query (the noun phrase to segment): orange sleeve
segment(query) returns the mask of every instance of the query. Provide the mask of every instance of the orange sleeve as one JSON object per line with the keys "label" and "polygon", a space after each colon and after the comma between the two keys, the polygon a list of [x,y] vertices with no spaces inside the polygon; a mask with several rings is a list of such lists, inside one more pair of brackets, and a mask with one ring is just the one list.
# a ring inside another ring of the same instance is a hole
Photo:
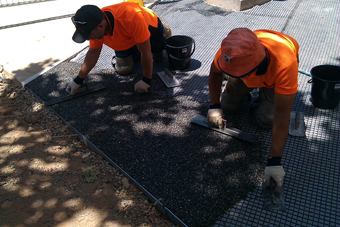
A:
{"label": "orange sleeve", "polygon": [[297,56],[299,52],[299,45],[295,39],[290,36],[285,34],[281,34],[286,40],[292,44],[291,46],[292,46],[291,48],[294,52],[296,55]]}
{"label": "orange sleeve", "polygon": [[297,41],[295,39],[288,35],[275,31],[271,30],[261,29],[262,30],[257,30],[253,32],[258,36],[258,38],[262,37],[266,37],[269,34],[275,34],[277,36],[286,40],[287,44],[289,44],[291,49],[293,50],[297,57],[299,50],[299,45]]}
{"label": "orange sleeve", "polygon": [[102,47],[103,43],[103,41],[101,40],[90,40],[89,43],[90,48],[94,49],[98,49],[98,48]]}
{"label": "orange sleeve", "polygon": [[222,71],[219,66],[217,61],[218,61],[219,56],[220,58],[221,52],[221,47],[217,52],[214,59],[214,63],[216,67],[219,71]]}
{"label": "orange sleeve", "polygon": [[285,70],[280,73],[279,74],[276,79],[275,86],[275,92],[279,94],[288,95],[297,93],[298,89],[298,65],[297,61],[294,61],[290,66],[285,68]]}
{"label": "orange sleeve", "polygon": [[131,34],[136,43],[142,43],[146,41],[150,38],[151,35],[148,29],[148,25],[142,13],[140,12],[138,12],[134,17],[131,30],[132,34]]}

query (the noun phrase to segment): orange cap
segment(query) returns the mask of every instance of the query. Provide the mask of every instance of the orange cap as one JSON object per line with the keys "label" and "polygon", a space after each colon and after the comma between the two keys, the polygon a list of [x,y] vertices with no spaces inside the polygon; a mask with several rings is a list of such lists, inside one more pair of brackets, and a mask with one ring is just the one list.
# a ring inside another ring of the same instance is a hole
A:
{"label": "orange cap", "polygon": [[237,77],[241,78],[250,75],[259,65],[263,61],[266,56],[265,48],[259,41],[256,35],[250,30],[246,28],[236,28],[230,32],[226,38],[222,41],[221,48],[221,54],[218,60],[218,64],[221,70],[228,75],[232,77]]}

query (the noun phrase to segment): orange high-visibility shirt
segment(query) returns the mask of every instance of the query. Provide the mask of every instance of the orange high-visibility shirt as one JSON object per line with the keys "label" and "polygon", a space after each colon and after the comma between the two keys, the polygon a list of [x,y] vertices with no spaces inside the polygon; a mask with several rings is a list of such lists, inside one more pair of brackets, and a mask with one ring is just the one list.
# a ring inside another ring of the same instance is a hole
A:
{"label": "orange high-visibility shirt", "polygon": [[[259,88],[264,87],[271,88],[275,87],[275,93],[287,95],[297,93],[298,83],[298,64],[297,57],[299,49],[299,46],[296,40],[289,36],[275,31],[267,30],[258,30],[253,31],[261,43],[265,46],[269,54],[270,58],[270,62],[266,74],[262,75],[256,75],[256,71],[249,76],[245,78],[241,78],[248,88]],[[220,48],[214,58],[214,63],[217,69],[221,70],[217,64],[217,60],[221,54],[221,48]]]}
{"label": "orange high-visibility shirt", "polygon": [[98,49],[104,44],[118,51],[122,50],[126,50],[132,47],[138,43],[142,43],[148,40],[151,35],[149,31],[149,25],[156,28],[158,27],[158,21],[157,16],[152,10],[142,7],[137,4],[133,2],[124,2],[121,3],[105,7],[101,9],[103,12],[108,11],[113,15],[114,19],[114,26],[112,36],[108,31],[106,34],[101,40],[90,40],[90,47],[94,49]]}

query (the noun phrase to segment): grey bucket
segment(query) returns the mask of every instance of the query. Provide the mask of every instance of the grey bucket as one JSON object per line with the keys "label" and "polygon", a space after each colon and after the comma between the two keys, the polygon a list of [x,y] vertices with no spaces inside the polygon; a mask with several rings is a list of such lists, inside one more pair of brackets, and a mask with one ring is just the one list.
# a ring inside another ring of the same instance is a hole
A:
{"label": "grey bucket", "polygon": [[318,108],[327,109],[331,109],[336,107],[339,105],[340,97],[340,67],[332,65],[320,65],[315,67],[311,71],[312,79],[311,100],[312,104]]}

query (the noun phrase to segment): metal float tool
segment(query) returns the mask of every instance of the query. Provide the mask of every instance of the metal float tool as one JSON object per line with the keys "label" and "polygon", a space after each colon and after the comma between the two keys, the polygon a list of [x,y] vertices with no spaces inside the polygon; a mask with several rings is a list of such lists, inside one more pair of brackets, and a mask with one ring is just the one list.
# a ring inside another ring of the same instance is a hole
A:
{"label": "metal float tool", "polygon": [[84,83],[74,95],[68,95],[58,98],[45,102],[44,103],[45,106],[48,106],[63,102],[68,100],[80,97],[97,91],[101,90],[105,88],[106,87],[100,84],[90,87],[86,84]]}
{"label": "metal float tool", "polygon": [[276,184],[274,180],[272,178],[270,186],[267,187],[263,181],[263,191],[262,189],[263,203],[264,209],[268,210],[269,211],[273,211],[277,210],[281,211],[285,211],[285,199],[283,187],[282,185],[279,193],[278,191],[278,193],[274,191]]}
{"label": "metal float tool", "polygon": [[291,114],[290,120],[289,135],[294,136],[301,137],[305,137],[306,125],[305,127],[304,117],[304,113],[295,111],[292,111]]}
{"label": "metal float tool", "polygon": [[170,71],[169,69],[165,68],[164,71],[160,72],[157,73],[157,74],[168,88],[170,88],[180,86],[180,83]]}
{"label": "metal float tool", "polygon": [[251,142],[252,143],[257,141],[257,137],[254,135],[247,133],[241,131],[241,130],[233,128],[226,128],[226,126],[224,123],[224,129],[220,129],[215,127],[208,123],[207,118],[201,115],[196,115],[195,117],[191,119],[191,121],[192,123],[200,125],[213,130],[220,133],[249,142]]}

